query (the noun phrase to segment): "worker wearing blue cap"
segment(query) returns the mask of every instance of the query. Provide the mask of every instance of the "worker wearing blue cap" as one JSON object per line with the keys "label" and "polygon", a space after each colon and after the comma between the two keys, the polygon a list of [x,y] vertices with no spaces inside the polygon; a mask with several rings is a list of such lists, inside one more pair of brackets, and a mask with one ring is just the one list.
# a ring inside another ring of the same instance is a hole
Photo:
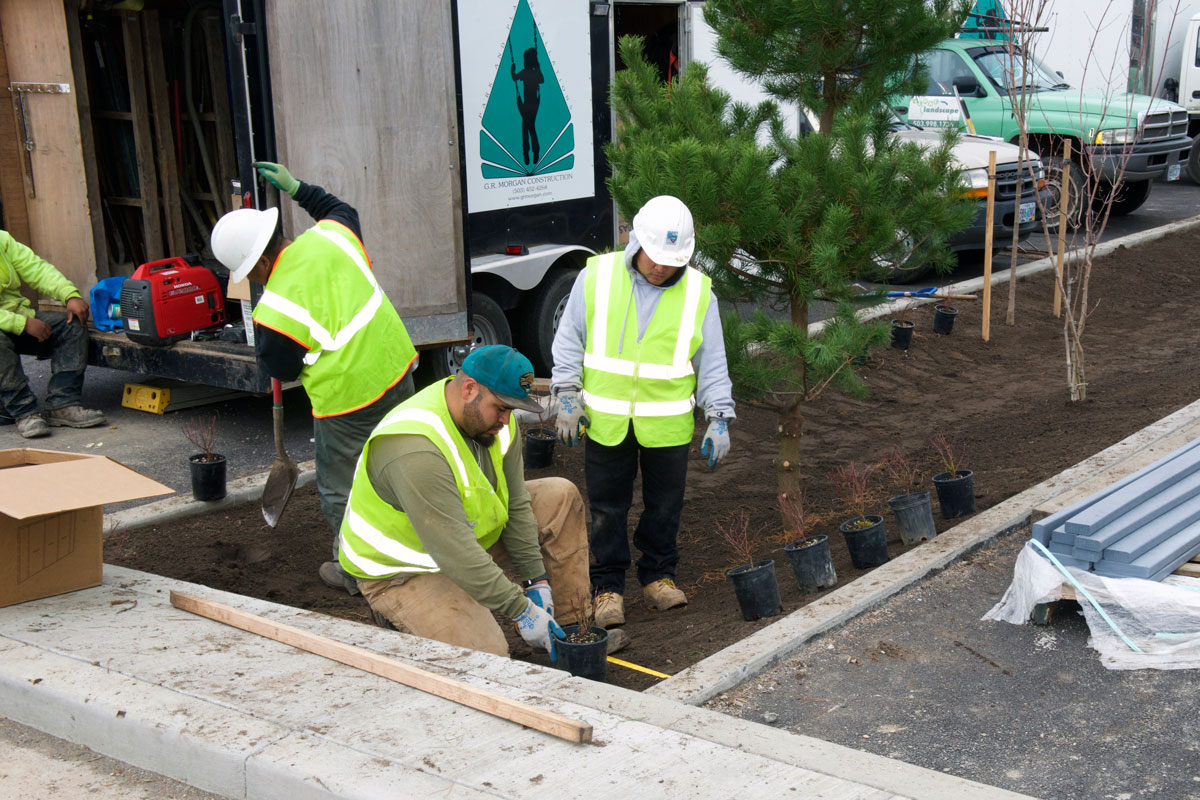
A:
{"label": "worker wearing blue cap", "polygon": [[572,482],[558,477],[525,482],[523,455],[514,410],[542,411],[530,393],[534,373],[528,358],[508,346],[490,345],[471,351],[457,376],[435,383],[393,408],[372,432],[359,459],[342,528],[339,558],[343,570],[355,577],[377,623],[439,641],[507,656],[510,648],[493,612],[513,620],[524,641],[555,656],[555,640],[563,635],[559,623],[579,622],[584,603],[590,603],[587,536],[582,498]]}

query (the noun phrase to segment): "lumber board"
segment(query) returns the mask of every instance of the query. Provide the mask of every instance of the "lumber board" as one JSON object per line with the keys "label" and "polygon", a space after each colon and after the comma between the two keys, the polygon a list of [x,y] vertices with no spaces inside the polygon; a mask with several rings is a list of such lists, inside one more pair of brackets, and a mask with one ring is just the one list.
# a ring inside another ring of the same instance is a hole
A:
{"label": "lumber board", "polygon": [[[158,12],[150,8],[142,12],[144,19],[142,27],[146,78],[146,93],[149,100],[154,136],[155,161],[162,182],[161,199],[167,253],[184,253],[187,249],[184,231],[179,184],[179,175],[170,116],[166,73]],[[157,213],[158,209],[150,209],[145,213]],[[130,79],[136,79],[135,73]]]}
{"label": "lumber board", "polygon": [[165,255],[160,218],[158,184],[153,152],[153,140],[150,124],[150,112],[144,76],[144,63],[141,16],[131,13],[122,16],[122,28],[124,39],[130,106],[132,114],[137,175],[139,176],[139,194],[146,261],[161,260]]}
{"label": "lumber board", "polygon": [[543,732],[574,743],[590,743],[593,729],[590,724],[526,704],[485,689],[468,685],[444,676],[411,666],[352,645],[337,641],[219,603],[172,590],[169,598],[172,606],[306,651],[466,706]]}

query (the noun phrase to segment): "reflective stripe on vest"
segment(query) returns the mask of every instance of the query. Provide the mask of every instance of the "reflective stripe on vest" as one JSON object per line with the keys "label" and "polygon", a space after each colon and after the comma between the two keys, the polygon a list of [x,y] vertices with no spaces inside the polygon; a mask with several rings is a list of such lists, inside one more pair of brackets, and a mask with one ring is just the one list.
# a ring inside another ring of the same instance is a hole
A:
{"label": "reflective stripe on vest", "polygon": [[636,309],[629,308],[634,286],[621,251],[589,259],[586,284],[588,321],[584,360],[583,395],[591,420],[589,437],[601,444],[616,445],[624,438],[631,418],[639,442],[646,446],[667,446],[689,442],[694,426],[691,413],[694,406],[695,375],[691,360],[701,342],[699,332],[709,304],[711,280],[689,267],[674,286],[664,289],[642,340],[638,342]]}
{"label": "reflective stripe on vest", "polygon": [[446,459],[454,477],[468,522],[472,525],[477,540],[484,550],[497,540],[507,521],[508,490],[503,470],[503,460],[514,440],[515,417],[500,431],[488,452],[497,479],[494,491],[478,463],[467,447],[445,404],[444,394],[446,381],[439,381],[423,390],[388,413],[368,438],[358,462],[341,529],[339,560],[348,573],[360,578],[377,579],[401,575],[439,572],[440,568],[426,552],[407,515],[380,498],[370,481],[366,465],[372,441],[379,436],[399,434],[421,435],[433,442]]}

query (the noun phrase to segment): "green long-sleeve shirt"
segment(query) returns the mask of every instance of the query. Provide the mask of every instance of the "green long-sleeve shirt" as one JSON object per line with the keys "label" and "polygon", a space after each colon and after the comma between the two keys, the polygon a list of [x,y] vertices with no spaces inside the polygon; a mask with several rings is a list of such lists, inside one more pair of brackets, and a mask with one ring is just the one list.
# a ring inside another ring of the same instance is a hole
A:
{"label": "green long-sleeve shirt", "polygon": [[[368,477],[381,499],[406,513],[425,550],[445,575],[483,606],[514,618],[527,606],[523,590],[509,579],[478,542],[466,516],[450,466],[435,445],[427,437],[411,434],[381,436],[372,442],[367,461]],[[510,447],[502,463],[509,494],[509,519],[499,538],[521,579],[533,579],[545,573],[538,537],[538,527],[525,484],[522,448],[519,440]],[[494,469],[485,449],[463,435],[492,486],[497,485]]]}
{"label": "green long-sleeve shirt", "polygon": [[34,317],[35,310],[29,300],[20,291],[22,284],[28,285],[41,294],[63,303],[72,298],[81,296],[75,286],[53,266],[38,256],[28,247],[14,239],[7,231],[0,230],[0,330],[14,335],[23,333],[27,319]]}

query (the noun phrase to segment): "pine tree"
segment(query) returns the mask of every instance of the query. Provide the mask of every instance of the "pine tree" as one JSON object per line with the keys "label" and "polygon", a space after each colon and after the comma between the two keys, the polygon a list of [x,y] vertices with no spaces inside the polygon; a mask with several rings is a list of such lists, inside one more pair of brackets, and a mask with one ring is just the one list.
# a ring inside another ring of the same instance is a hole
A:
{"label": "pine tree", "polygon": [[[857,321],[856,276],[877,276],[889,264],[949,266],[948,236],[969,224],[975,208],[961,197],[959,171],[952,158],[953,134],[931,152],[895,140],[885,97],[913,78],[916,54],[955,30],[958,18],[949,16],[947,0],[846,0],[709,0],[704,15],[720,36],[718,49],[736,69],[759,79],[775,99],[811,108],[821,116],[820,131],[806,136],[787,130],[775,101],[750,106],[709,85],[704,65],[692,63],[678,79],[664,84],[643,55],[641,39],[625,36],[618,45],[626,68],[614,76],[610,99],[618,118],[618,139],[605,148],[612,170],[608,186],[626,220],[650,197],[671,193],[687,203],[696,222],[697,248],[694,263],[712,276],[718,296],[727,301],[750,301],[788,311],[786,323],[759,312],[747,321],[731,313],[723,321],[731,375],[740,394],[764,399],[780,411],[780,493],[799,497],[801,406],[830,385],[857,396],[866,391],[852,364],[867,348],[887,343],[887,326]],[[819,338],[807,336],[809,305],[819,297],[836,305]]]}

